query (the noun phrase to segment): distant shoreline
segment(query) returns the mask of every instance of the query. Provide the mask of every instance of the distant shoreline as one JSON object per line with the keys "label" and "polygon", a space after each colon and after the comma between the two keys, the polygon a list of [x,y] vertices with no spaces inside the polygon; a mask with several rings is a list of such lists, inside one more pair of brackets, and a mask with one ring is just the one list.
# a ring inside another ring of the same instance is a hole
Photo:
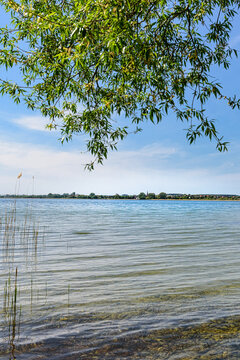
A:
{"label": "distant shoreline", "polygon": [[47,200],[51,199],[56,200],[137,200],[142,202],[151,200],[152,201],[240,201],[240,196],[236,198],[226,198],[228,197],[222,198],[174,198],[159,199],[157,198],[153,199],[149,199],[127,198],[121,198],[107,197],[98,198],[100,197],[95,198],[81,197],[58,197],[38,196],[10,196],[0,195],[0,199],[10,199],[14,200],[21,199],[30,199]]}

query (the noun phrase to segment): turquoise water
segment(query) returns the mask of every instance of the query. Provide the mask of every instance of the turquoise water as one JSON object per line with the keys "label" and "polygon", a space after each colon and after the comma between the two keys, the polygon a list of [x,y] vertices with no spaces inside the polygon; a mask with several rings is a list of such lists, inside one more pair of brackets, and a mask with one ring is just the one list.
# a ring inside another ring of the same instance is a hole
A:
{"label": "turquoise water", "polygon": [[[14,201],[0,200],[0,213],[2,218],[0,268],[1,314],[0,359],[121,359],[240,359],[240,256],[240,202],[206,201],[63,200],[20,200],[16,201],[16,219],[10,224],[5,210],[15,209]],[[6,236],[7,231],[15,235]]]}

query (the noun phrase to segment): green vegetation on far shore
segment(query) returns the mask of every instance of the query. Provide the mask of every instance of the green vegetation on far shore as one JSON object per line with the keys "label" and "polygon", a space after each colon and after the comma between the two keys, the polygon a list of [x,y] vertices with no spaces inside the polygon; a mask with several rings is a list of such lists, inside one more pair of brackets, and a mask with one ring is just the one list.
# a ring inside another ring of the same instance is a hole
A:
{"label": "green vegetation on far shore", "polygon": [[160,192],[159,194],[151,193],[146,193],[142,192],[137,195],[121,194],[122,195],[117,194],[113,195],[98,195],[94,193],[90,193],[89,195],[79,194],[74,192],[70,193],[66,193],[60,194],[54,193],[50,193],[46,195],[29,195],[21,194],[23,195],[10,194],[0,195],[0,198],[26,198],[49,199],[94,199],[113,199],[146,200],[240,200],[240,195],[220,194],[193,194],[170,193]]}

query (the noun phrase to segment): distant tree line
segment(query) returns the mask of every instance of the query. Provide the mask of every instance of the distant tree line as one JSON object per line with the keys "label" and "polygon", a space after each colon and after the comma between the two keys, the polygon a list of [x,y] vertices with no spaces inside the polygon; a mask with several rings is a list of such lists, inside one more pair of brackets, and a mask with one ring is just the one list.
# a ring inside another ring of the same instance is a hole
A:
{"label": "distant tree line", "polygon": [[71,193],[65,193],[61,194],[55,193],[50,193],[46,195],[27,195],[21,194],[23,195],[10,194],[0,195],[0,198],[27,198],[50,199],[109,199],[113,199],[146,200],[165,200],[163,199],[172,200],[240,200],[240,195],[220,194],[189,194],[169,193],[161,192],[158,194],[151,192],[147,193],[141,192],[137,195],[122,194],[108,195],[98,195],[92,192],[88,195],[80,194],[73,192]]}

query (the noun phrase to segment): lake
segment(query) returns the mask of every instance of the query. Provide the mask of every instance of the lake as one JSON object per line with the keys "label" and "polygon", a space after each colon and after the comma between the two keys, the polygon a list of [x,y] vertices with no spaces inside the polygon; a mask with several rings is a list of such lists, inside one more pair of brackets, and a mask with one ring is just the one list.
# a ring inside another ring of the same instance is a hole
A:
{"label": "lake", "polygon": [[106,360],[119,359],[179,359],[240,359],[240,202],[228,201],[168,201],[48,199],[16,200],[0,199],[1,230],[0,235],[0,290],[1,294],[0,317],[0,359],[46,359],[51,360],[70,359],[102,359]]}

